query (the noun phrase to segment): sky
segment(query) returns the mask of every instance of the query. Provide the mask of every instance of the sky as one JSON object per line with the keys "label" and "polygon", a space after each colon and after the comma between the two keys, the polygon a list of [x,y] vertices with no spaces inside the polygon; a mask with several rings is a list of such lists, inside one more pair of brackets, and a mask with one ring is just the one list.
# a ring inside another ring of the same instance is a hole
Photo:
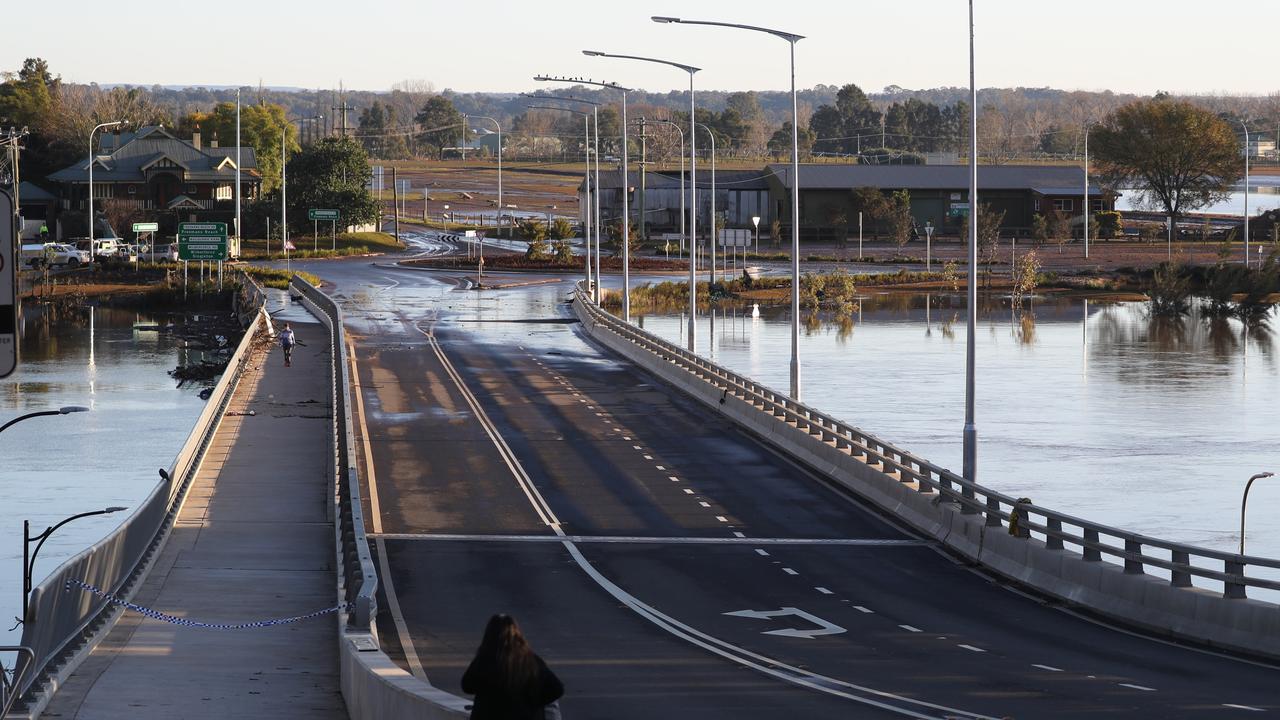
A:
{"label": "sky", "polygon": [[[60,1],[56,27],[50,27],[49,6],[24,1],[6,9],[6,26],[30,29],[8,34],[0,50],[0,70],[17,70],[25,57],[42,56],[66,81],[108,84],[256,85],[384,90],[403,80],[428,81],[440,90],[514,92],[534,89],[533,74],[578,75],[656,91],[687,88],[689,76],[676,69],[645,63],[584,57],[580,50],[654,56],[700,67],[696,86],[716,90],[782,90],[790,86],[787,42],[771,36],[737,30],[652,23],[650,14],[774,27],[807,37],[796,48],[796,85],[855,83],[870,92],[893,84],[908,89],[968,85],[967,4],[964,0],[796,0],[786,3],[757,0],[616,3],[605,0],[488,0],[479,3],[395,0],[280,2],[257,0],[223,0],[217,3],[165,3],[162,10],[107,10],[98,2]],[[977,82],[980,87],[1045,87],[1152,94],[1157,91],[1264,95],[1280,91],[1279,62],[1266,51],[1273,46],[1262,31],[1280,23],[1280,2],[1273,0],[1069,0],[976,0]],[[82,18],[114,18],[119,26],[105,29]]]}

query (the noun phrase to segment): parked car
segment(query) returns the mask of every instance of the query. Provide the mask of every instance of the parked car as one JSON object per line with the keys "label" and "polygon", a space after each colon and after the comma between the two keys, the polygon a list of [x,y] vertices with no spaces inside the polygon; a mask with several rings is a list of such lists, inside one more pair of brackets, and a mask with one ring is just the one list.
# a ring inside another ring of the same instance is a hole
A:
{"label": "parked car", "polygon": [[[128,254],[125,244],[118,238],[112,237],[108,238],[95,238],[92,242],[94,247],[92,251],[95,256],[101,258],[115,258],[128,259]],[[88,238],[76,238],[72,240],[78,248],[86,252],[90,252],[90,242]]]}
{"label": "parked car", "polygon": [[45,243],[41,244],[26,244],[21,247],[20,255],[21,263],[35,269],[44,265],[76,267],[81,264],[89,262],[89,256],[87,252],[65,243]]}

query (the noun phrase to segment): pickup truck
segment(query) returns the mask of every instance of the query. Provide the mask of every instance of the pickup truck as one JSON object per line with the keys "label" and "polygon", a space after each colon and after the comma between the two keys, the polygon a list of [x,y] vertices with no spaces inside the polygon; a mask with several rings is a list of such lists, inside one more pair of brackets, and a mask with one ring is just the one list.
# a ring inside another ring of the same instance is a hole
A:
{"label": "pickup truck", "polygon": [[25,244],[21,247],[20,256],[22,264],[32,268],[37,268],[44,265],[76,267],[89,261],[89,254],[70,245],[62,243],[45,243],[43,244]]}

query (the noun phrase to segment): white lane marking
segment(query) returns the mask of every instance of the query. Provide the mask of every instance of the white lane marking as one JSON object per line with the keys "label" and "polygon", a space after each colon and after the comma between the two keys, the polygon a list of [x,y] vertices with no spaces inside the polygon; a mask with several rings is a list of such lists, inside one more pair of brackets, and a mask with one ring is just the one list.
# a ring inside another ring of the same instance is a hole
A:
{"label": "white lane marking", "polygon": [[[560,543],[564,540],[586,544],[595,543],[722,544],[764,544],[768,545],[889,547],[920,545],[919,541],[843,538],[810,539],[806,538],[748,538],[734,530],[735,537],[667,536],[608,536],[574,535],[557,536],[543,535],[516,535],[425,533],[369,533],[369,537],[381,537],[391,540],[519,542],[533,543],[544,542]],[[693,494],[693,489],[683,488],[684,492]]]}
{"label": "white lane marking", "polygon": [[777,610],[762,611],[752,610],[744,610],[723,613],[724,615],[754,619],[769,619],[790,616],[797,617],[818,627],[817,628],[803,629],[791,628],[763,631],[762,634],[811,639],[815,637],[829,635],[846,633],[846,629],[812,614],[794,607],[783,607]]}
{"label": "white lane marking", "polygon": [[765,550],[761,548],[758,548],[754,550],[758,555],[767,557],[771,555]]}
{"label": "white lane marking", "polygon": [[974,652],[983,653],[987,650],[970,645],[964,644],[959,644],[958,647]]}
{"label": "white lane marking", "polygon": [[375,533],[382,533],[382,524],[379,497],[370,441],[363,401],[363,392],[359,377],[354,343],[348,340],[348,356],[352,381],[355,386],[354,390],[357,411],[359,416],[369,495],[371,522]]}
{"label": "white lane marking", "polygon": [[816,586],[815,590],[825,595],[832,595],[833,593],[832,591],[824,587]]}
{"label": "white lane marking", "polygon": [[673,482],[679,482],[679,481],[678,477],[674,476],[669,476],[669,479]]}
{"label": "white lane marking", "polygon": [[710,504],[704,501],[699,501],[699,505],[700,505],[705,508],[711,508]]}
{"label": "white lane marking", "polygon": [[726,517],[717,515],[716,517],[717,521],[724,523],[727,523],[728,521]]}
{"label": "white lane marking", "polygon": [[694,490],[687,488],[686,487],[683,491],[687,494],[691,494],[690,495],[694,494]]}
{"label": "white lane marking", "polygon": [[874,611],[868,608],[858,605],[852,606],[857,610],[862,613],[869,614],[874,614]]}
{"label": "white lane marking", "polygon": [[651,455],[645,454],[644,453],[643,458],[647,460],[652,460],[654,459]]}
{"label": "white lane marking", "polygon": [[637,445],[633,445],[633,449],[638,451],[641,450],[642,450],[642,446]]}
{"label": "white lane marking", "polygon": [[1061,668],[1040,664],[1032,664],[1032,667],[1044,670],[1051,672],[1064,672]]}
{"label": "white lane marking", "polygon": [[629,436],[623,436],[623,438],[622,439],[626,441],[630,441],[632,438]]}
{"label": "white lane marking", "polygon": [[923,631],[913,626],[904,624],[900,624],[898,627],[905,630],[910,631],[908,632],[919,633]]}
{"label": "white lane marking", "polygon": [[660,471],[664,471],[667,469],[663,466],[661,465],[657,465],[654,467]]}
{"label": "white lane marking", "polygon": [[787,567],[783,567],[782,570],[786,573],[794,576],[800,574],[792,568]]}
{"label": "white lane marking", "polygon": [[[700,631],[660,612],[636,598],[601,574],[566,535],[554,513],[536,488],[523,488],[525,482],[533,483],[519,462],[512,454],[508,466],[538,514],[548,518],[548,524],[579,567],[612,596],[652,623],[674,635],[708,651],[761,673],[813,690],[844,698],[900,715],[925,720],[930,720],[940,711],[976,720],[997,720],[990,717],[858,685],[793,666],[729,643]],[[432,335],[418,327],[428,338],[446,370],[470,403],[474,399]],[[500,452],[511,450],[490,422],[484,428]],[[926,709],[935,713],[929,714],[890,703],[899,703]],[[476,401],[477,419],[489,420]]]}
{"label": "white lane marking", "polygon": [[1155,692],[1157,689],[1149,687],[1128,683],[1116,683],[1120,686],[1146,692]]}
{"label": "white lane marking", "polygon": [[739,531],[735,531],[734,530],[733,535],[738,538],[745,538],[745,534]]}
{"label": "white lane marking", "polygon": [[1257,712],[1265,712],[1264,709],[1255,707],[1236,704],[1223,704],[1223,707],[1243,710]]}

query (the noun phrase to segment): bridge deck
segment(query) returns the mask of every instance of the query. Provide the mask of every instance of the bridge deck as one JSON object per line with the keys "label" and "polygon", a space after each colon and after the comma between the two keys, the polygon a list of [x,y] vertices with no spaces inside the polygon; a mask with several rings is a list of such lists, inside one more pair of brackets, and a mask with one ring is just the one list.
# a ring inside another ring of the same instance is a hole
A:
{"label": "bridge deck", "polygon": [[[235,623],[300,615],[335,605],[332,533],[327,498],[332,463],[331,406],[326,330],[320,324],[294,323],[297,336],[307,347],[296,348],[293,367],[284,368],[278,348],[257,347],[164,550],[134,602],[183,618],[208,622]],[[338,680],[336,623],[332,615],[288,625],[257,629],[221,630],[181,627],[128,612],[53,698],[44,716],[66,718],[346,718]]]}

